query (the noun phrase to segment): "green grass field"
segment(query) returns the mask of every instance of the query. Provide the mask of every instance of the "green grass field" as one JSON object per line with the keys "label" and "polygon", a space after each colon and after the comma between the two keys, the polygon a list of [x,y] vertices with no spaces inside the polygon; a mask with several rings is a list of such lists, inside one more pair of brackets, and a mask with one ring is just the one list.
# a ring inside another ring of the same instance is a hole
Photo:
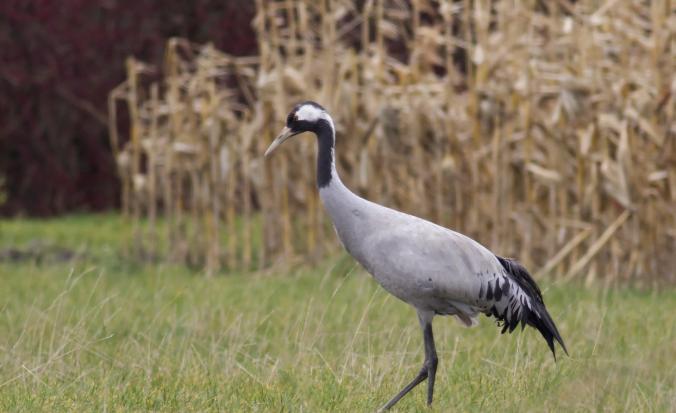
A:
{"label": "green grass field", "polygon": [[[118,253],[120,239],[128,232],[117,216],[75,216],[53,221],[0,221],[0,250],[35,245],[59,245],[78,252],[75,261],[3,259],[0,267],[0,411],[175,411],[274,412],[375,411],[417,373],[423,360],[422,339],[413,309],[389,296],[345,256],[337,256],[314,268],[299,268],[287,274],[232,274],[208,279],[186,269],[125,263]],[[435,319],[435,332],[440,361],[433,412],[533,411],[676,412],[676,290],[644,291],[628,288],[607,289],[539,280],[547,303],[572,355],[554,362],[543,339],[533,328],[502,337],[491,319],[483,318],[478,328],[466,329],[449,317]],[[426,411],[424,384],[402,400],[394,411]]]}

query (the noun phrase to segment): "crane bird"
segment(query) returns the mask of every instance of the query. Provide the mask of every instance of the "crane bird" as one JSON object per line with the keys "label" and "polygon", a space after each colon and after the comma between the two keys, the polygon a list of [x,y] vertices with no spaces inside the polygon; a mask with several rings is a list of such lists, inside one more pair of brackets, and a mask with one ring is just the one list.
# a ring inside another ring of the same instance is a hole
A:
{"label": "crane bird", "polygon": [[554,339],[569,354],[555,324],[545,306],[540,289],[524,267],[515,261],[497,256],[473,239],[423,219],[376,204],[360,197],[349,190],[340,180],[335,164],[335,125],[329,113],[316,102],[306,101],[295,106],[286,119],[286,125],[266,151],[266,157],[286,140],[303,132],[315,133],[318,142],[316,179],[320,197],[334,224],[337,235],[345,248],[376,280],[385,290],[415,308],[423,334],[425,359],[421,370],[415,378],[383,406],[382,410],[388,410],[417,385],[428,379],[427,402],[431,406],[438,362],[431,323],[435,315],[453,315],[467,327],[476,325],[479,312],[497,318],[498,325],[502,324],[502,332],[512,332],[520,322],[523,329],[526,324],[535,328],[543,335],[555,359]]}

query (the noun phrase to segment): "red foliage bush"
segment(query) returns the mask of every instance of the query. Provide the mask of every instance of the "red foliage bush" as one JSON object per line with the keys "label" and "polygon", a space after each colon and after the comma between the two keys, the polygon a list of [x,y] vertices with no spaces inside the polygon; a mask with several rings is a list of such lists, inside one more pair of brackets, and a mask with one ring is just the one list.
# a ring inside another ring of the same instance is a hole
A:
{"label": "red foliage bush", "polygon": [[124,59],[131,54],[144,61],[160,63],[167,37],[180,36],[199,43],[212,42],[220,49],[236,55],[255,54],[256,38],[250,24],[255,11],[255,2],[244,0],[196,0],[192,1],[170,0],[161,1],[149,0],[3,0],[0,5],[0,201],[4,192],[8,199],[0,208],[2,214],[50,215],[76,210],[102,210],[117,206],[119,191],[115,168],[108,142],[106,106],[108,91],[124,80]]}

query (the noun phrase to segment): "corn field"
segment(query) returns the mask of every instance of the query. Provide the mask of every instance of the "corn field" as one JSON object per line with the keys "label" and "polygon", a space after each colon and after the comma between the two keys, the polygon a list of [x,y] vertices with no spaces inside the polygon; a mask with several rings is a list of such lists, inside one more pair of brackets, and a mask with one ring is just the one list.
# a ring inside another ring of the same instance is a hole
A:
{"label": "corn field", "polygon": [[[358,7],[351,1],[257,1],[258,56],[236,57],[181,39],[169,39],[162,68],[128,58],[126,79],[109,96],[110,136],[123,187],[123,212],[138,228],[128,247],[133,253],[203,267],[209,275],[221,270],[259,268],[321,257],[340,248],[330,224],[321,207],[315,185],[315,141],[309,136],[297,136],[268,159],[261,157],[295,103],[311,98],[327,108],[336,122],[338,169],[349,188],[371,200],[412,213],[471,236],[501,255],[516,257],[535,272],[565,278],[653,281],[676,279],[676,131],[674,95],[676,91],[676,5],[669,1],[432,1],[368,0]],[[129,119],[129,132],[117,130],[119,113],[124,110]]]}

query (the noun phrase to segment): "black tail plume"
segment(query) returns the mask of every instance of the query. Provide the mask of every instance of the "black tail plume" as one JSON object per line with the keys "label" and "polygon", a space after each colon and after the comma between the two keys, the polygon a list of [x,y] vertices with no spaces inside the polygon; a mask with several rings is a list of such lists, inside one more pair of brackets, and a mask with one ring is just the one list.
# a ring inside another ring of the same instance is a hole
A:
{"label": "black tail plume", "polygon": [[496,256],[510,278],[515,281],[530,298],[531,309],[524,307],[521,315],[522,327],[524,322],[537,329],[545,339],[555,359],[556,358],[554,339],[560,344],[567,356],[568,351],[554,322],[548,312],[545,306],[540,289],[528,272],[521,264],[514,260]]}

